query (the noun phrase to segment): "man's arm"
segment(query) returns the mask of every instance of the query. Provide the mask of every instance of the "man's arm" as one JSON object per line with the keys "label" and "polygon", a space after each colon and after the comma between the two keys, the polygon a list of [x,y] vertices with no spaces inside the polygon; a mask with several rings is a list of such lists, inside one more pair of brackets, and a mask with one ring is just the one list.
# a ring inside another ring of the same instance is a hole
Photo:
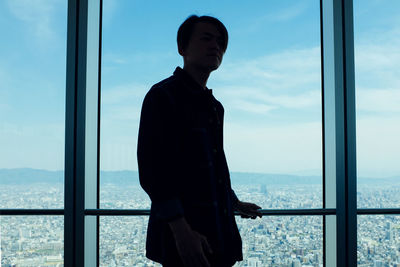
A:
{"label": "man's arm", "polygon": [[181,203],[178,198],[179,184],[179,143],[178,126],[176,117],[176,108],[171,97],[165,91],[160,88],[152,88],[147,94],[143,102],[140,122],[137,153],[140,184],[149,196],[152,202],[152,210],[158,218],[166,221],[170,221],[183,216],[184,211]]}
{"label": "man's arm", "polygon": [[175,240],[178,252],[183,262],[188,266],[210,266],[204,252],[211,253],[211,249],[205,237],[192,229],[184,217],[184,212],[181,201],[179,199],[180,173],[180,161],[179,126],[177,120],[176,108],[170,96],[159,88],[154,88],[157,90],[150,90],[143,102],[140,122],[138,144],[138,162],[140,183],[142,187],[150,197],[152,202],[152,210],[157,218],[168,223]]}
{"label": "man's arm", "polygon": [[239,201],[239,200],[235,193],[233,189],[231,189],[231,195],[232,203],[234,208],[236,207]]}
{"label": "man's arm", "polygon": [[262,213],[258,210],[262,208],[261,207],[253,203],[245,202],[240,201],[233,190],[232,188],[231,191],[231,196],[233,204],[234,210],[238,212],[241,216],[243,218],[250,218],[255,219],[258,215],[261,219],[262,215]]}

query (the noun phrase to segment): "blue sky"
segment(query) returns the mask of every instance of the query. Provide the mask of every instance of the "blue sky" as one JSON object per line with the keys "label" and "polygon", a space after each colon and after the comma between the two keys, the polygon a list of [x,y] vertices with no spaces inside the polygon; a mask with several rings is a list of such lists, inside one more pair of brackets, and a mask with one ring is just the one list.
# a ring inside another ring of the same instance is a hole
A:
{"label": "blue sky", "polygon": [[[141,102],[151,85],[171,75],[176,66],[183,66],[176,47],[176,32],[183,20],[191,14],[216,16],[225,24],[229,33],[229,44],[221,67],[211,74],[208,85],[225,107],[225,149],[231,171],[241,171],[275,173],[320,174],[322,162],[321,151],[321,102],[319,0],[292,1],[250,1],[243,5],[241,1],[148,1],[104,0],[101,132],[101,168],[105,170],[136,169],[136,141]],[[29,167],[47,169],[63,169],[64,154],[66,15],[67,1],[45,0],[9,0],[0,2],[0,30],[3,38],[0,44],[0,162],[0,168]],[[358,158],[359,175],[381,177],[399,174],[400,128],[400,21],[397,15],[400,10],[399,1],[372,1],[357,0],[355,4],[355,15]]]}

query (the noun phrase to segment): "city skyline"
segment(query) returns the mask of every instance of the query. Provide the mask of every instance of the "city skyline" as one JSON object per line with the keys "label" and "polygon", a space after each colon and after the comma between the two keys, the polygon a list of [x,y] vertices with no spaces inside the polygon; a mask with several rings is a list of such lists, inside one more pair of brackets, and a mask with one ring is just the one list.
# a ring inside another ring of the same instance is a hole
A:
{"label": "city skyline", "polygon": [[[304,266],[322,267],[322,216],[317,216],[264,216],[255,220],[236,218],[243,242],[244,260],[234,266],[287,266],[298,261]],[[63,245],[64,241],[63,216],[0,216],[0,226],[2,266],[14,263],[37,266],[46,263],[48,267],[63,263]],[[100,216],[100,266],[157,266],[145,258],[145,242],[148,216]],[[374,266],[374,264],[387,264],[391,267],[400,264],[400,217],[395,215],[358,215],[358,266]],[[317,208],[322,196],[316,186],[280,187],[265,187],[258,185],[240,185],[236,187],[237,196],[244,201],[256,202],[265,207],[275,203],[277,209],[306,208]],[[24,201],[28,200],[31,206],[40,206],[44,208],[58,208],[53,205],[62,203],[62,183],[59,187],[49,184],[39,184],[35,186],[21,185],[23,186],[7,185],[0,188],[6,192],[9,199],[0,198],[0,206],[5,202],[11,202],[14,208],[24,206]],[[113,209],[139,209],[150,205],[150,200],[139,186],[132,187],[108,185],[101,189],[102,208]],[[392,186],[367,186],[361,193],[361,206],[374,207],[375,203],[399,203],[400,197],[392,192],[399,189]],[[299,202],[304,207],[298,207]]]}

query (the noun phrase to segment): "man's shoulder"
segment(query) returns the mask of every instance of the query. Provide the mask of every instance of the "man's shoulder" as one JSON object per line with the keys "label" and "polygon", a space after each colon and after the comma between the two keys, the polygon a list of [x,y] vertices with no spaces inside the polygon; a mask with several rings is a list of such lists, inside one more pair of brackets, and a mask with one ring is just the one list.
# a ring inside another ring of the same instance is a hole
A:
{"label": "man's shoulder", "polygon": [[176,76],[173,75],[153,85],[146,94],[144,101],[157,102],[166,104],[168,103],[172,104],[176,104],[177,101],[179,97],[179,93],[178,92],[180,89],[181,85],[179,81]]}
{"label": "man's shoulder", "polygon": [[165,93],[169,94],[173,93],[181,86],[179,81],[176,76],[173,75],[155,84],[150,88],[149,92],[160,93]]}

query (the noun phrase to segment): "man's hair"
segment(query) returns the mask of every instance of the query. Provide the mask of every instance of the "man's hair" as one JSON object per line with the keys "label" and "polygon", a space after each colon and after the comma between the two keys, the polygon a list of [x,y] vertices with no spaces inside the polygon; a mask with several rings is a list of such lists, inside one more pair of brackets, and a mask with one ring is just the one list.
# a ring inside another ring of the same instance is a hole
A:
{"label": "man's hair", "polygon": [[196,24],[200,22],[204,22],[209,23],[214,25],[220,33],[223,39],[223,51],[225,52],[227,47],[228,41],[228,33],[226,28],[221,21],[216,18],[209,16],[203,16],[191,15],[181,24],[178,30],[177,39],[178,49],[185,50],[188,45]]}

